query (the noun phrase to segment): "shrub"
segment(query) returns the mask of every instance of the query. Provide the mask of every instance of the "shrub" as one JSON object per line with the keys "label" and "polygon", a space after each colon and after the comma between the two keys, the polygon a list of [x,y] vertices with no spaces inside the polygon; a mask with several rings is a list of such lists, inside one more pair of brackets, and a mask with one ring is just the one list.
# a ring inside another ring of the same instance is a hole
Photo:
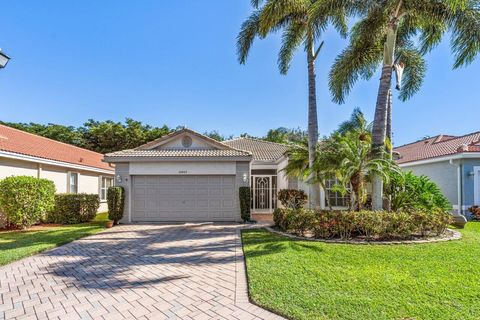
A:
{"label": "shrub", "polygon": [[244,186],[239,188],[240,207],[241,213],[241,217],[244,222],[250,221],[251,219],[251,209],[250,211],[251,203],[251,192],[250,187],[249,187]]}
{"label": "shrub", "polygon": [[118,222],[122,219],[124,211],[125,196],[125,192],[123,187],[118,186],[116,187],[109,187],[107,191],[108,216],[109,220],[113,220],[114,224],[118,224]]}
{"label": "shrub", "polygon": [[303,190],[289,189],[283,189],[278,192],[278,199],[285,208],[297,209],[302,207],[306,204],[307,200],[307,196],[305,192]]}
{"label": "shrub", "polygon": [[366,211],[335,211],[285,208],[274,210],[274,220],[277,227],[284,231],[299,235],[311,234],[317,238],[330,239],[328,238],[345,239],[360,237],[367,239],[383,240],[384,239],[407,239],[417,236],[424,236],[439,235],[445,232],[446,228],[452,221],[452,216],[448,213],[438,209],[430,211],[423,210],[419,210],[412,212],[406,212]]}
{"label": "shrub", "polygon": [[6,217],[8,223],[20,227],[25,228],[45,218],[46,214],[53,208],[54,202],[55,186],[53,182],[49,180],[26,176],[11,176],[0,181],[0,206]]}
{"label": "shrub", "polygon": [[94,194],[85,194],[59,194],[55,195],[55,208],[49,213],[48,218],[49,221],[54,223],[69,224],[88,222],[94,219],[98,210],[100,203],[98,195]]}
{"label": "shrub", "polygon": [[400,173],[393,173],[388,184],[386,186],[385,193],[391,197],[391,206],[393,211],[404,210],[408,211],[418,209],[432,210],[437,209],[448,211],[452,209],[451,205],[446,197],[444,196],[439,187],[426,176],[417,176],[410,172],[404,172]]}

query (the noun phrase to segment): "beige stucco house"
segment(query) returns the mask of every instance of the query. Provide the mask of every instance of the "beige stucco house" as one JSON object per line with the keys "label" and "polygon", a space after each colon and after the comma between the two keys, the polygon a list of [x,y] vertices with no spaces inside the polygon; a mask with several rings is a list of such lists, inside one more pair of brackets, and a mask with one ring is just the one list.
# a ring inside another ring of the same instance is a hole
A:
{"label": "beige stucco house", "polygon": [[[116,165],[116,184],[124,187],[126,191],[126,198],[124,222],[187,221],[240,221],[239,190],[240,186],[250,186],[252,190],[252,214],[271,214],[279,204],[277,197],[278,190],[289,188],[300,188],[308,191],[308,185],[286,176],[283,169],[289,161],[285,153],[289,146],[248,138],[239,138],[223,142],[217,141],[188,129],[182,129],[134,149],[110,153],[105,156],[105,161]],[[338,194],[322,190],[322,200],[328,195],[339,207],[345,204]]]}
{"label": "beige stucco house", "polygon": [[99,211],[107,211],[106,196],[106,189],[114,183],[114,169],[110,164],[103,162],[103,154],[80,148],[32,134],[6,126],[0,124],[0,179],[11,176],[30,176],[48,179],[54,182],[57,193],[78,193],[99,194],[101,201]]}

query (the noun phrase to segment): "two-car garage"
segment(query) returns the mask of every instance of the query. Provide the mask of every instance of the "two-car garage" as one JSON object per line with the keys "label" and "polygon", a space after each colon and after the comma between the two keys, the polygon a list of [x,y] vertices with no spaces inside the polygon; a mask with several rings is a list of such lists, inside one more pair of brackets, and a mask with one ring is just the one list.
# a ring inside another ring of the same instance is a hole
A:
{"label": "two-car garage", "polygon": [[230,175],[140,175],[132,177],[132,221],[141,222],[192,221],[235,221],[235,200],[234,196],[235,182],[235,175]]}

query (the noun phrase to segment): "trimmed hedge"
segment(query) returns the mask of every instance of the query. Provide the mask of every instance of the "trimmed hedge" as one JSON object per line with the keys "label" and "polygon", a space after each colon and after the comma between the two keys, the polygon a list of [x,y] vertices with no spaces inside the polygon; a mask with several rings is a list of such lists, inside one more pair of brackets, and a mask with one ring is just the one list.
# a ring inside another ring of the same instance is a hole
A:
{"label": "trimmed hedge", "polygon": [[118,224],[118,222],[122,219],[124,211],[125,197],[125,192],[123,187],[118,186],[116,187],[109,187],[107,191],[108,216],[109,220],[113,220],[114,224]]}
{"label": "trimmed hedge", "polygon": [[53,223],[68,224],[74,224],[92,221],[96,215],[100,204],[100,200],[98,194],[87,194],[81,193],[79,194],[59,194],[55,195],[55,207],[48,215],[48,221]]}
{"label": "trimmed hedge", "polygon": [[296,210],[292,209],[276,209],[274,212],[274,221],[277,228],[287,232],[302,236],[308,233],[312,235],[316,238],[329,239],[340,239],[361,238],[369,240],[409,239],[415,237],[437,236],[443,234],[448,226],[452,221],[452,216],[447,212],[440,210],[430,210],[432,211],[419,210],[408,212],[365,211],[345,211],[313,210],[300,208]]}
{"label": "trimmed hedge", "polygon": [[0,181],[0,206],[1,210],[5,215],[7,220],[7,224],[19,227],[26,228],[44,219],[47,213],[53,208],[54,204],[55,185],[52,181],[28,176],[11,176]]}
{"label": "trimmed hedge", "polygon": [[251,191],[250,187],[244,187],[239,187],[240,206],[241,213],[241,217],[244,222],[250,221],[251,219],[251,208],[250,210],[251,204]]}
{"label": "trimmed hedge", "polygon": [[307,202],[308,197],[307,197],[306,193],[302,190],[292,189],[283,189],[278,192],[278,199],[285,208],[297,209],[303,207]]}

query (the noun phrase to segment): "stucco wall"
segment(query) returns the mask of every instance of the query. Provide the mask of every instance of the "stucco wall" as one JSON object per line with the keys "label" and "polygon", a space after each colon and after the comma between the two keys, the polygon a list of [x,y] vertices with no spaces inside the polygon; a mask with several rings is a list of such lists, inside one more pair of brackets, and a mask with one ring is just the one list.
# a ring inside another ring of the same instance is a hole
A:
{"label": "stucco wall", "polygon": [[427,176],[434,182],[439,186],[443,193],[451,203],[454,206],[458,205],[457,186],[457,167],[453,166],[447,161],[438,162],[418,165],[410,166],[403,166],[402,169],[406,171],[412,171],[416,175],[423,175]]}
{"label": "stucco wall", "polygon": [[131,193],[130,186],[131,186],[130,182],[131,178],[129,174],[129,163],[117,163],[115,167],[115,176],[120,177],[121,181],[116,180],[114,185],[123,187],[125,191],[125,200],[124,215],[120,222],[123,223],[130,223],[130,199]]}
{"label": "stucco wall", "polygon": [[38,166],[36,163],[17,160],[5,158],[0,157],[0,180],[10,176],[30,176],[37,177],[38,171]]}

